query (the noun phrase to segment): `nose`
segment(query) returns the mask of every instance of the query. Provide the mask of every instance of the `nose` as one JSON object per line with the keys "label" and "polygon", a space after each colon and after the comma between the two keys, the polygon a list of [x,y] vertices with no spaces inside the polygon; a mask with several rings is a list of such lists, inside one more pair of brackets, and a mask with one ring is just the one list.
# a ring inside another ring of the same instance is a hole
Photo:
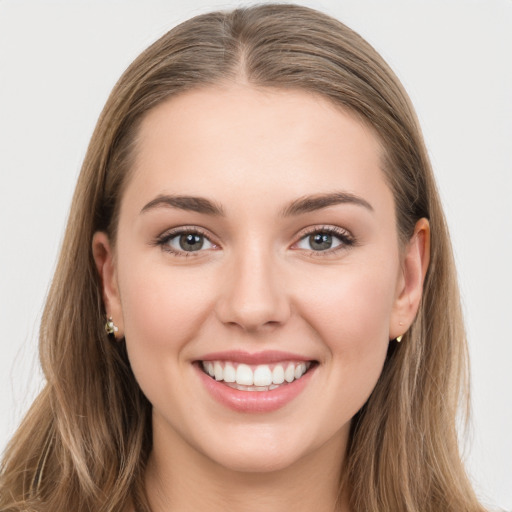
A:
{"label": "nose", "polygon": [[252,332],[279,326],[283,324],[288,320],[291,310],[289,301],[283,279],[275,260],[266,251],[252,248],[239,257],[235,257],[228,270],[229,275],[223,279],[222,290],[216,308],[218,318],[225,324],[240,327],[243,331]]}

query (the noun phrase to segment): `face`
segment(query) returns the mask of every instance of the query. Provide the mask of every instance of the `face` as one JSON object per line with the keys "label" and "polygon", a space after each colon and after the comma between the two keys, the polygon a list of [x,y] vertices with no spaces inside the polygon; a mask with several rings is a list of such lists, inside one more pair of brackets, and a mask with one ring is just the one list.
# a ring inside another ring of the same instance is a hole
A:
{"label": "face", "polygon": [[172,453],[195,454],[223,467],[245,471],[266,471],[284,468],[308,457],[342,456],[352,417],[367,400],[381,373],[390,339],[403,333],[414,316],[410,295],[420,273],[416,246],[403,252],[399,248],[392,195],[381,169],[381,149],[377,138],[369,128],[321,98],[304,92],[261,89],[235,85],[200,89],[174,98],[152,110],[142,122],[133,171],[122,199],[115,248],[101,232],[94,239],[95,258],[103,277],[106,306],[126,341],[129,358],[137,381],[152,405],[155,448],[172,449]]}

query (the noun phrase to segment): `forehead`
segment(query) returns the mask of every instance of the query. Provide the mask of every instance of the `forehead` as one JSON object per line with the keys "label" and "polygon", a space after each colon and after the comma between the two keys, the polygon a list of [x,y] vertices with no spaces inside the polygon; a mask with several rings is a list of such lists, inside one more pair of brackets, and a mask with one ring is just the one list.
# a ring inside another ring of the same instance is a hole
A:
{"label": "forehead", "polygon": [[342,188],[350,192],[360,193],[362,187],[371,195],[378,195],[385,184],[381,166],[382,153],[379,140],[371,128],[357,119],[355,115],[335,106],[329,101],[317,95],[303,91],[260,88],[243,85],[231,85],[196,89],[174,97],[151,110],[142,121],[137,139],[131,191],[140,197],[140,203],[159,193],[195,194],[215,191],[230,196],[230,192],[253,190],[255,198],[262,193],[272,196],[272,190],[279,188],[278,198],[284,194],[290,197]]}

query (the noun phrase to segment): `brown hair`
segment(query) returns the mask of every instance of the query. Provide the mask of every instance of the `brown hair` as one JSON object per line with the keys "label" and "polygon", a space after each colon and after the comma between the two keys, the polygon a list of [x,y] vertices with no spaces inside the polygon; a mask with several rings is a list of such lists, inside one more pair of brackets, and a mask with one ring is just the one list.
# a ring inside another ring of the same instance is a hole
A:
{"label": "brown hair", "polygon": [[105,335],[101,287],[92,256],[91,242],[94,232],[104,230],[114,240],[120,200],[127,178],[139,123],[147,112],[168,97],[194,88],[241,79],[254,86],[299,89],[315,93],[352,112],[376,130],[386,154],[383,169],[395,198],[398,231],[403,242],[410,237],[418,218],[429,218],[431,229],[431,256],[420,311],[400,346],[391,342],[384,370],[370,398],[353,420],[344,474],[353,512],[439,512],[482,511],[467,479],[458,451],[456,421],[459,405],[466,405],[467,377],[466,343],[450,242],[434,179],[415,114],[399,81],[380,56],[366,41],[341,23],[312,9],[291,5],[264,5],[195,17],[167,33],[132,62],[113,90],[94,131],[77,185],[62,250],[45,309],[40,330],[40,357],[47,383],[7,448],[0,476],[0,511],[121,511],[132,501],[139,512],[150,510],[144,492],[144,470],[151,447],[151,406],[134,380],[123,343],[115,344]]}

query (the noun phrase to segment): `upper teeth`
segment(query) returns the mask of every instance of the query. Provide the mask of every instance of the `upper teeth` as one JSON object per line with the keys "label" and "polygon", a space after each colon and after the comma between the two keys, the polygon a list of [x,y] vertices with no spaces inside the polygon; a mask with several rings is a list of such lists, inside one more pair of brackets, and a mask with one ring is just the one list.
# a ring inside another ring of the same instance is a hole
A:
{"label": "upper teeth", "polygon": [[218,381],[223,381],[227,383],[235,383],[246,386],[269,386],[273,384],[277,385],[286,382],[290,383],[303,376],[311,364],[304,362],[296,362],[281,363],[270,365],[264,365],[250,366],[246,364],[216,361],[203,361],[202,365],[205,372]]}

